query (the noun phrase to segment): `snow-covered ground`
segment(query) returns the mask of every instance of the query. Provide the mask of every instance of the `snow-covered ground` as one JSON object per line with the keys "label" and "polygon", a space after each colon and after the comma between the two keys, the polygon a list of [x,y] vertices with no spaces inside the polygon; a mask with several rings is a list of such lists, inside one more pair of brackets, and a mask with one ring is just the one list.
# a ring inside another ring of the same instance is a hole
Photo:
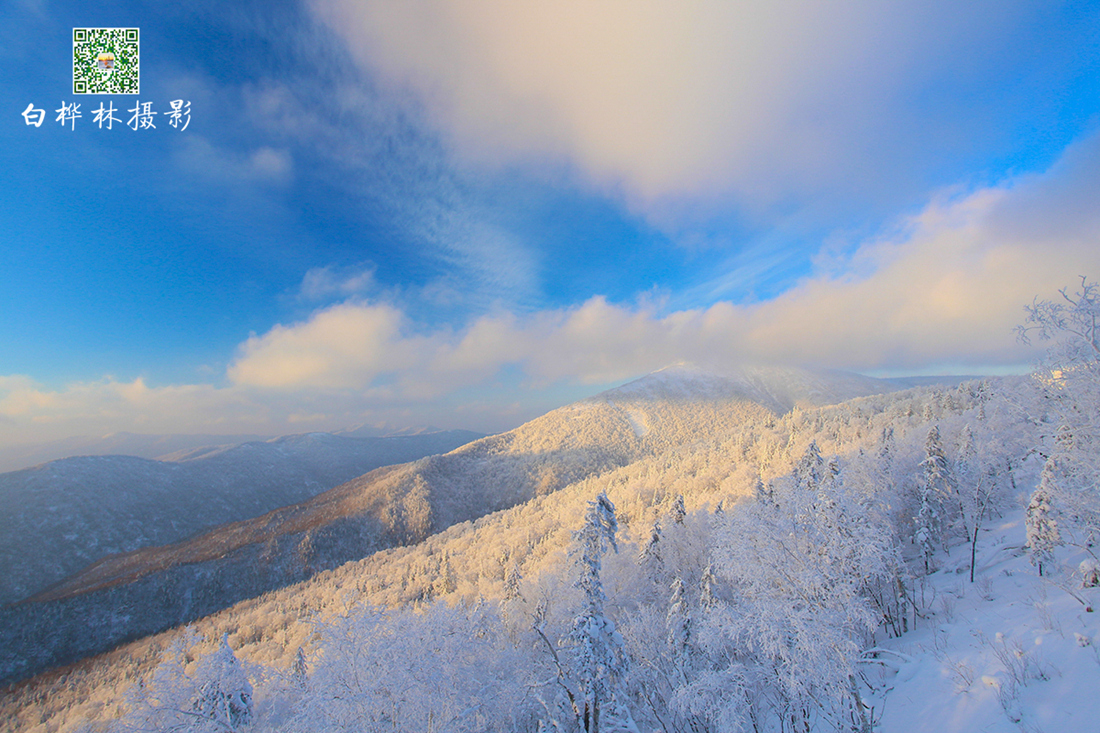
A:
{"label": "snow-covered ground", "polygon": [[1100,588],[1083,588],[1077,568],[1087,553],[1062,547],[1048,576],[1040,578],[1023,547],[1025,538],[1022,513],[991,528],[981,542],[974,584],[969,583],[969,547],[954,547],[942,569],[926,577],[925,591],[935,614],[901,637],[880,643],[881,653],[867,653],[863,671],[868,680],[882,687],[865,701],[874,707],[875,730],[890,733],[933,731],[940,733],[1040,733],[1070,733],[1100,730],[1100,603]]}

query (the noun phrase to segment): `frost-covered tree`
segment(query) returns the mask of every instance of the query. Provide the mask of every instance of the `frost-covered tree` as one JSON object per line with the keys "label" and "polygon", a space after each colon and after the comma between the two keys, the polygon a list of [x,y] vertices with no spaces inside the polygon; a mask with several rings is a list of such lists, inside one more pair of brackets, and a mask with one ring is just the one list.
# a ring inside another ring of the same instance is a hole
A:
{"label": "frost-covered tree", "polygon": [[504,601],[513,601],[521,598],[521,590],[522,574],[518,562],[513,561],[507,568],[504,579]]}
{"label": "frost-covered tree", "polygon": [[812,440],[801,458],[795,467],[794,473],[796,488],[805,491],[815,491],[820,486],[825,468],[825,463],[818,448],[816,440]]}
{"label": "frost-covered tree", "polygon": [[581,689],[580,704],[577,711],[584,733],[593,733],[630,719],[629,713],[614,695],[616,682],[624,672],[623,642],[613,620],[606,615],[604,606],[606,598],[600,576],[603,556],[609,548],[616,551],[618,524],[614,506],[604,492],[588,505],[583,527],[573,534],[579,575],[575,585],[582,593],[582,610],[574,619],[568,638],[571,646],[573,675]]}
{"label": "frost-covered tree", "polygon": [[674,502],[670,513],[674,523],[682,525],[686,515],[686,511],[683,494],[678,494]]}
{"label": "frost-covered tree", "polygon": [[892,462],[897,449],[895,434],[893,425],[888,425],[882,429],[879,445],[879,458],[885,463]]}
{"label": "frost-covered tree", "polygon": [[223,635],[220,643],[213,652],[202,653],[202,637],[189,629],[165,651],[160,662],[149,678],[132,692],[127,716],[118,722],[121,730],[192,731],[196,733],[211,731],[234,731],[247,726],[253,720],[253,687],[247,673],[229,645],[227,633]]}
{"label": "frost-covered tree", "polygon": [[967,423],[960,432],[954,474],[956,487],[957,509],[956,515],[958,523],[970,547],[971,556],[970,567],[970,582],[974,583],[978,536],[990,510],[998,487],[999,474],[996,453],[990,450],[983,456],[979,456],[973,430]]}
{"label": "frost-covered tree", "polygon": [[1055,458],[1048,458],[1041,473],[1040,484],[1032,494],[1026,512],[1027,547],[1030,551],[1031,562],[1037,567],[1040,576],[1043,575],[1044,563],[1048,564],[1053,562],[1053,548],[1062,543],[1056,518],[1052,506],[1052,498],[1056,492],[1055,479]]}
{"label": "frost-covered tree", "polygon": [[295,655],[295,658],[291,668],[291,677],[295,686],[301,688],[305,688],[308,678],[308,667],[306,657],[303,648],[299,646]]}
{"label": "frost-covered tree", "polygon": [[640,562],[649,573],[654,574],[661,568],[662,564],[661,551],[660,547],[662,531],[661,526],[659,521],[655,521],[652,526],[649,539],[644,545],[639,557]]}
{"label": "frost-covered tree", "polygon": [[701,577],[699,595],[700,605],[704,610],[713,608],[717,601],[715,590],[716,580],[712,564],[708,563],[704,569]]}
{"label": "frost-covered tree", "polygon": [[248,676],[229,644],[226,631],[217,650],[199,661],[195,675],[198,689],[192,704],[194,711],[200,715],[210,719],[231,730],[235,730],[251,722],[253,711],[253,688]]}
{"label": "frost-covered tree", "polygon": [[[767,485],[758,474],[754,479],[752,495],[755,500],[762,503],[767,503],[773,501],[773,491],[771,487]],[[724,515],[724,507],[720,505],[722,512]],[[720,513],[716,511],[716,515]]]}
{"label": "frost-covered tree", "polygon": [[1057,427],[1058,436],[1045,436],[1053,443],[1047,450],[1057,457],[1059,473],[1054,500],[1059,506],[1065,532],[1081,531],[1080,544],[1088,544],[1100,531],[1100,384],[1100,284],[1082,277],[1079,289],[1071,293],[1068,288],[1060,291],[1061,298],[1053,301],[1037,299],[1028,307],[1026,323],[1018,328],[1018,336],[1027,343],[1033,335],[1051,344],[1043,363],[1033,374],[1050,414],[1045,423]]}
{"label": "frost-covered tree", "polygon": [[[860,708],[851,683],[855,661],[867,635],[877,625],[878,615],[864,592],[869,585],[889,579],[899,560],[881,507],[861,499],[836,476],[827,502],[817,489],[810,491],[811,472],[796,473],[773,506],[751,501],[738,505],[717,533],[716,567],[730,587],[731,601],[718,601],[714,610],[703,617],[704,628],[699,633],[713,650],[721,649],[730,663],[725,669],[745,692],[739,721],[750,728],[754,717],[777,716],[785,730],[809,730],[816,720],[840,728],[860,718]],[[818,467],[819,482],[826,473],[818,451],[809,450],[800,465]]]}
{"label": "frost-covered tree", "polygon": [[529,670],[506,635],[493,604],[456,605],[437,602],[414,609],[383,609],[363,604],[349,608],[346,614],[313,625],[321,652],[314,661],[305,692],[295,706],[293,717],[278,729],[290,733],[314,733],[336,731],[391,731],[395,733],[421,733],[428,730],[467,731],[533,729],[535,722],[528,694],[533,681]]}
{"label": "frost-covered tree", "polygon": [[671,588],[671,595],[668,613],[666,617],[667,640],[677,671],[681,679],[686,681],[688,673],[687,667],[689,662],[690,651],[689,646],[692,641],[691,618],[685,595],[685,585],[680,577],[676,577],[673,581]]}
{"label": "frost-covered tree", "polygon": [[938,545],[943,541],[947,517],[946,505],[949,497],[954,494],[955,480],[945,456],[938,424],[929,429],[925,446],[925,459],[920,463],[921,476],[918,488],[918,509],[914,521],[915,529],[914,538],[920,547],[926,573],[931,570],[931,559]]}

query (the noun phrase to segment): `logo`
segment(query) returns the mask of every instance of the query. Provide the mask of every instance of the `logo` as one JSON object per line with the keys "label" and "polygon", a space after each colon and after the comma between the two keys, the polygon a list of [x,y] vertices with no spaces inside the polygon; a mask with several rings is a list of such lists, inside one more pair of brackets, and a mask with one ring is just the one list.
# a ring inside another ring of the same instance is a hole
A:
{"label": "logo", "polygon": [[139,94],[140,48],[138,28],[73,28],[73,94]]}

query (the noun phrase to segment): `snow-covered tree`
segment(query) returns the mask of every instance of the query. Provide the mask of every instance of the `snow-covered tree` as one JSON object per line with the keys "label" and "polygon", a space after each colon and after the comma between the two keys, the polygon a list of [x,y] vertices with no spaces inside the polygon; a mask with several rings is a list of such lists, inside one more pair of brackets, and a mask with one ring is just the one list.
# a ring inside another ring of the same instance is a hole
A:
{"label": "snow-covered tree", "polygon": [[253,687],[247,673],[229,645],[227,633],[223,633],[220,644],[212,652],[202,653],[202,637],[189,628],[162,656],[161,661],[147,680],[137,687],[131,695],[129,714],[120,722],[123,729],[170,731],[235,731],[250,724],[253,717]]}
{"label": "snow-covered tree", "polygon": [[521,598],[521,590],[520,585],[522,581],[522,576],[518,562],[513,561],[508,567],[505,573],[504,582],[504,601],[513,601]]}
{"label": "snow-covered tree", "polygon": [[946,505],[948,498],[955,492],[955,480],[945,456],[938,424],[929,429],[925,446],[925,458],[920,464],[921,476],[918,492],[918,510],[914,519],[915,531],[914,538],[920,547],[926,573],[931,570],[931,559],[939,544],[943,541],[947,517]]}
{"label": "snow-covered tree", "polygon": [[[756,501],[763,503],[770,503],[773,499],[774,492],[772,488],[764,482],[758,474],[753,482],[753,496]],[[720,505],[720,507],[724,511],[724,507]]]}
{"label": "snow-covered tree", "polygon": [[618,525],[614,506],[604,492],[589,504],[582,529],[574,533],[575,550],[579,575],[576,586],[582,593],[582,610],[575,618],[568,638],[571,646],[573,675],[581,689],[578,713],[585,733],[595,733],[630,720],[629,712],[614,695],[616,682],[624,672],[623,642],[613,620],[606,615],[604,606],[606,598],[600,576],[603,556],[609,549],[618,550],[616,537]]}
{"label": "snow-covered tree", "polygon": [[226,728],[235,730],[251,721],[253,712],[253,688],[248,676],[229,644],[226,631],[217,650],[199,661],[195,675],[198,689],[192,704],[194,711],[202,716],[215,721]]}
{"label": "snow-covered tree", "polygon": [[345,614],[313,625],[321,652],[311,666],[307,687],[289,722],[278,729],[289,733],[382,730],[398,733],[420,733],[431,730],[464,731],[534,729],[534,707],[525,696],[532,683],[529,665],[522,664],[511,641],[505,634],[494,604],[456,605],[438,602],[415,609],[384,609],[362,604],[349,608]]}
{"label": "snow-covered tree", "polygon": [[796,488],[803,491],[815,491],[820,486],[823,475],[825,464],[818,447],[816,440],[812,440],[801,458],[795,467],[794,473]]}
{"label": "snow-covered tree", "polygon": [[1037,567],[1040,576],[1043,575],[1044,563],[1049,564],[1053,559],[1053,550],[1061,541],[1057,520],[1052,507],[1053,497],[1056,492],[1054,475],[1056,471],[1055,458],[1048,458],[1041,473],[1040,484],[1032,494],[1026,512],[1027,547],[1030,551],[1031,562]]}
{"label": "snow-covered tree", "polygon": [[700,605],[704,610],[712,608],[717,601],[715,590],[716,580],[712,564],[708,563],[704,569],[702,575],[700,582],[700,589],[699,593]]}
{"label": "snow-covered tree", "polygon": [[1032,335],[1052,343],[1044,361],[1033,374],[1044,399],[1044,403],[1053,415],[1045,423],[1058,428],[1048,451],[1057,457],[1059,474],[1054,499],[1059,506],[1065,532],[1079,531],[1085,535],[1079,540],[1083,545],[1091,542],[1090,537],[1100,534],[1100,385],[1100,285],[1082,276],[1080,288],[1072,293],[1067,288],[1060,291],[1061,299],[1054,301],[1036,299],[1027,309],[1026,324],[1018,328],[1019,339],[1027,343]]}
{"label": "snow-covered tree", "polygon": [[639,557],[642,565],[650,574],[654,574],[662,567],[662,562],[660,545],[662,532],[661,526],[659,521],[655,521],[652,526],[649,539],[644,545]]}
{"label": "snow-covered tree", "polygon": [[750,501],[738,505],[717,533],[716,567],[731,587],[732,601],[720,601],[701,621],[706,627],[699,632],[712,650],[719,651],[731,662],[725,668],[747,691],[738,718],[748,728],[754,716],[778,716],[785,730],[808,730],[816,719],[834,726],[848,725],[859,711],[850,680],[865,635],[878,624],[878,616],[864,591],[871,584],[887,581],[899,561],[882,508],[862,500],[836,476],[830,497],[820,493],[821,480],[829,472],[814,445],[799,464],[804,467],[817,466],[818,486],[811,491],[814,472],[797,470],[773,506]]}
{"label": "snow-covered tree", "polygon": [[668,645],[678,673],[681,679],[686,681],[688,673],[687,667],[690,654],[689,646],[692,641],[691,618],[685,595],[685,587],[681,577],[676,577],[672,582],[669,609],[666,619]]}
{"label": "snow-covered tree", "polygon": [[678,494],[674,502],[670,513],[675,524],[683,524],[686,513],[683,494]]}
{"label": "snow-covered tree", "polygon": [[299,646],[295,655],[295,658],[291,668],[291,677],[293,682],[296,687],[303,688],[306,686],[308,678],[308,667],[306,657],[303,648]]}
{"label": "snow-covered tree", "polygon": [[974,434],[970,424],[965,424],[959,436],[954,475],[957,501],[957,521],[970,547],[971,554],[970,571],[970,581],[974,583],[977,545],[980,530],[989,513],[997,488],[999,474],[996,463],[996,451],[979,458]]}

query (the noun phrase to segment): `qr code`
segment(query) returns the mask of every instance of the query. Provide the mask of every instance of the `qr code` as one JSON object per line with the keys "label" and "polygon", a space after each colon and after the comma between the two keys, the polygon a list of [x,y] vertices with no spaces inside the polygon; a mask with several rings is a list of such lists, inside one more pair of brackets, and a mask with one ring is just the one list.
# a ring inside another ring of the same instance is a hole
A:
{"label": "qr code", "polygon": [[139,28],[73,28],[73,94],[139,94]]}

